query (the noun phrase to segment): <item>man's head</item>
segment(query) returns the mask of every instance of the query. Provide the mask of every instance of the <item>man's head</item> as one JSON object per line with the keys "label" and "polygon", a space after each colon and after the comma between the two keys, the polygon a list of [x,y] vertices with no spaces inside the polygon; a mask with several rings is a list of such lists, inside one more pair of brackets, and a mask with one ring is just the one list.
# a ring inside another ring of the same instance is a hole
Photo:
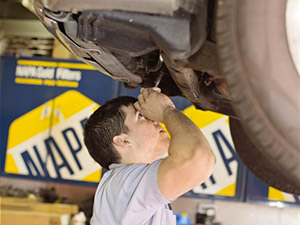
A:
{"label": "man's head", "polygon": [[135,109],[134,104],[137,100],[136,98],[123,96],[109,101],[97,109],[88,120],[85,126],[84,133],[84,140],[90,154],[102,167],[107,168],[113,163],[131,164],[138,163],[150,163],[159,158],[165,153],[167,152],[170,142],[167,134],[158,122],[145,118],[140,112]]}
{"label": "man's head", "polygon": [[130,106],[134,104],[138,99],[131,97],[127,96],[123,96],[111,100],[107,102],[96,110],[89,118],[85,125],[84,132],[84,141],[92,158],[100,164],[104,168],[108,169],[109,165],[113,163],[120,163],[121,159],[121,155],[119,153],[116,149],[113,143],[113,139],[114,137],[124,133],[125,134],[129,131],[125,124],[126,114],[122,108],[123,107]]}

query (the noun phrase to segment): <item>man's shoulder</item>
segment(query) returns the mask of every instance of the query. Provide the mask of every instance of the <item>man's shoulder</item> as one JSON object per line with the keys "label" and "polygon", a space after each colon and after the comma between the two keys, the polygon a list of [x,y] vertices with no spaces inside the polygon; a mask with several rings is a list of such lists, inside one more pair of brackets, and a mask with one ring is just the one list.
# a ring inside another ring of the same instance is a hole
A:
{"label": "man's shoulder", "polygon": [[110,165],[109,168],[111,172],[121,170],[126,171],[137,170],[141,170],[154,167],[159,165],[163,159],[158,159],[151,163],[145,163],[127,164],[117,164],[115,163]]}
{"label": "man's shoulder", "polygon": [[113,164],[110,166],[110,170],[104,174],[103,179],[107,180],[110,182],[122,183],[124,182],[128,184],[128,182],[134,182],[141,179],[147,174],[148,174],[152,177],[158,176],[157,175],[158,168],[162,160],[161,159],[153,162],[149,164],[142,163],[140,164]]}

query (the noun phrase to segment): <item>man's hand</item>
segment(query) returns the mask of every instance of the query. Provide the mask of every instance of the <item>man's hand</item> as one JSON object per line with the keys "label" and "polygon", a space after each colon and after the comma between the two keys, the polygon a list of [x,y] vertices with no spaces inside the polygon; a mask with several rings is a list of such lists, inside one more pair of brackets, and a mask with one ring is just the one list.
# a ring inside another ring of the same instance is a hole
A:
{"label": "man's hand", "polygon": [[159,122],[164,122],[164,113],[167,108],[172,107],[170,108],[175,108],[174,104],[173,103],[168,96],[165,95],[159,92],[161,91],[159,88],[155,87],[156,88],[146,88],[141,90],[141,94],[138,96],[138,100],[134,105],[135,108],[145,117],[151,120],[153,120]]}

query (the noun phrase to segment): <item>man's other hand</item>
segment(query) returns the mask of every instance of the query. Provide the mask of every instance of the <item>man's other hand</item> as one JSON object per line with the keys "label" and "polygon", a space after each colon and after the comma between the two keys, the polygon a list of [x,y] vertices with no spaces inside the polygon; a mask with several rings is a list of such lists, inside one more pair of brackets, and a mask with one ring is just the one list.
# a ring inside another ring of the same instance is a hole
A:
{"label": "man's other hand", "polygon": [[172,107],[170,108],[175,108],[174,104],[169,97],[163,94],[162,94],[160,89],[156,87],[152,88],[149,88],[141,89],[141,93],[138,97],[138,101],[134,104],[134,107],[145,117],[151,120],[153,120],[159,122],[164,122],[164,113],[167,108]]}

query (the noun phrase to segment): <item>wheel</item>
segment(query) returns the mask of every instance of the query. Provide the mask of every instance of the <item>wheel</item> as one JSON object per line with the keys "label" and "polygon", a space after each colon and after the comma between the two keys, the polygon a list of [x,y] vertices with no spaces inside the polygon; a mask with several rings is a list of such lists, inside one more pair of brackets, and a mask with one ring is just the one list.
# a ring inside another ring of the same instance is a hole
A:
{"label": "wheel", "polygon": [[[254,152],[249,152],[248,156],[255,154],[258,159],[257,166],[264,173],[267,169],[273,171],[272,182],[268,176],[260,176],[254,172],[258,176],[267,184],[286,192],[300,194],[300,90],[299,57],[293,53],[294,47],[288,37],[289,33],[287,27],[291,11],[287,4],[294,4],[292,0],[219,0],[217,6],[217,23],[216,28],[219,63],[229,89],[235,110],[239,117],[246,133],[257,148]],[[252,160],[245,160],[245,165],[252,168]],[[299,47],[300,40],[298,36],[296,43]],[[238,146],[237,151],[245,151]],[[299,25],[299,16],[295,24]],[[283,182],[293,185],[288,187]],[[255,155],[250,157],[254,159]]]}
{"label": "wheel", "polygon": [[282,191],[293,194],[300,195],[300,184],[293,180],[284,172],[276,166],[277,162],[271,158],[264,155],[256,146],[253,142],[247,135],[244,130],[240,122],[236,119],[230,118],[230,129],[233,140],[234,141],[235,149],[238,154],[240,158],[250,171],[258,178],[263,181],[266,185],[271,186]]}

